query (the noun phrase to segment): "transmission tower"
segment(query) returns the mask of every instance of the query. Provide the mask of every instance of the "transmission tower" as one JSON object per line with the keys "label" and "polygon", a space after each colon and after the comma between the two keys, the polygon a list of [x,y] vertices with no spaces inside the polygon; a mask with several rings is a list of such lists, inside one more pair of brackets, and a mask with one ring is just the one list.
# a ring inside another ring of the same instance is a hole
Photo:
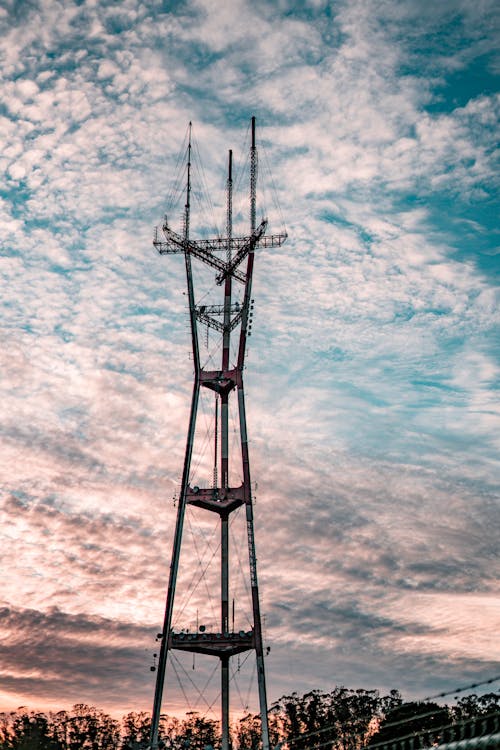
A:
{"label": "transmission tower", "polygon": [[[277,247],[286,240],[286,234],[266,235],[267,219],[256,225],[257,154],[255,139],[255,118],[251,118],[249,235],[242,237],[233,237],[233,184],[232,151],[229,150],[226,204],[226,238],[192,240],[190,236],[192,139],[190,122],[187,152],[187,173],[182,235],[172,231],[166,218],[160,231],[156,230],[153,244],[160,254],[184,254],[194,370],[194,380],[183,471],[179,495],[164,619],[158,662],[151,731],[151,750],[157,750],[160,717],[169,652],[175,650],[216,657],[220,662],[222,750],[229,750],[229,717],[230,660],[236,655],[253,650],[255,654],[262,733],[263,750],[269,750],[269,739],[263,643],[254,537],[253,507],[243,377],[247,341],[251,318],[251,291],[255,249]],[[172,621],[186,508],[190,505],[216,515],[220,521],[220,622],[217,632],[175,632]],[[252,626],[250,630],[234,632],[229,615],[229,521],[231,514],[244,505],[249,564],[248,570],[251,592]],[[201,387],[215,393],[214,432],[215,438],[213,480],[211,487],[191,486],[191,464],[193,456],[198,408]],[[219,289],[221,303],[214,305],[196,304],[193,265],[199,262],[215,270],[214,290]],[[241,454],[240,484],[231,483],[229,447],[229,400],[236,394],[239,425],[239,450]],[[215,330],[222,337],[220,353],[220,369],[203,369],[200,358],[200,326]],[[240,302],[233,300],[234,284],[241,285]],[[232,360],[230,343],[232,335],[238,343]]]}

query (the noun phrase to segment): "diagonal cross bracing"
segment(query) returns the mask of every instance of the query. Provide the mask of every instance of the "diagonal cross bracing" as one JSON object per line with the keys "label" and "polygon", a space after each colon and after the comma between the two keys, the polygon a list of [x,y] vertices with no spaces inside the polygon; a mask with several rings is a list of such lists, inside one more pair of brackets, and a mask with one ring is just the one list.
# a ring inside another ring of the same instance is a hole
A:
{"label": "diagonal cross bracing", "polygon": [[258,246],[264,248],[279,247],[287,238],[286,233],[268,236],[264,235],[268,220],[263,220],[259,226],[251,236],[231,238],[231,249],[237,253],[229,263],[214,255],[214,253],[228,250],[228,238],[220,238],[201,240],[185,240],[182,236],[171,229],[166,221],[162,228],[165,240],[159,240],[156,233],[153,244],[160,254],[188,253],[219,271],[215,281],[220,285],[228,275],[244,284],[246,280],[246,274],[237,269],[246,256]]}

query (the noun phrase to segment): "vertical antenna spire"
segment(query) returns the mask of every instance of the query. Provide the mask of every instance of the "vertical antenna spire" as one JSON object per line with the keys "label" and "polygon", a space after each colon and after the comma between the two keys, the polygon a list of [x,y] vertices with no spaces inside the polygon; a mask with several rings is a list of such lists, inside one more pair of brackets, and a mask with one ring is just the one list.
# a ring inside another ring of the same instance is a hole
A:
{"label": "vertical antenna spire", "polygon": [[253,116],[251,120],[251,139],[250,162],[250,233],[253,234],[256,228],[256,196],[257,174],[257,170],[258,166],[257,161],[257,152],[255,140],[255,117]]}
{"label": "vertical antenna spire", "polygon": [[232,169],[232,157],[233,155],[232,150],[229,150],[228,160],[228,164],[227,193],[226,225],[227,239],[227,249],[226,260],[228,264],[230,263],[232,254],[232,207],[233,209],[232,202],[233,197],[232,194],[233,190]]}
{"label": "vertical antenna spire", "polygon": [[187,167],[186,201],[185,205],[184,222],[184,241],[188,242],[189,238],[190,222],[190,205],[191,183],[191,167],[192,137],[192,121],[189,122],[188,134]]}

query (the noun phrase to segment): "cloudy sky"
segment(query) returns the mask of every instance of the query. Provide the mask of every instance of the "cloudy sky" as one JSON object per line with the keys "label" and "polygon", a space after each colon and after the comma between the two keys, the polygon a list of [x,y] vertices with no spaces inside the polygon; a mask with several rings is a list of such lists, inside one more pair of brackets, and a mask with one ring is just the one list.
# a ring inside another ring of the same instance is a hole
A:
{"label": "cloudy sky", "polygon": [[[406,697],[420,697],[500,675],[499,530],[498,283],[498,13],[495,0],[231,0],[5,0],[0,11],[0,86],[1,454],[0,711],[21,705],[56,710],[84,701],[119,714],[151,707],[155,679],[150,667],[162,617],[192,381],[182,258],[158,255],[152,246],[153,230],[167,210],[187,125],[191,119],[217,226],[224,228],[224,186],[228,147],[234,149],[235,170],[245,167],[249,118],[257,116],[262,184],[260,211],[268,214],[273,232],[285,225],[290,238],[282,248],[258,252],[254,280],[255,312],[246,379],[260,583],[265,625],[269,702],[288,692],[344,686],[401,690]],[[187,521],[182,587],[216,554],[213,531],[195,515]],[[203,610],[208,577],[190,600],[181,586],[183,626],[211,615]],[[244,551],[238,558],[238,517],[235,513],[233,566],[238,616],[245,611]],[[250,662],[240,667],[246,683],[234,690],[234,710],[256,707]],[[207,674],[207,666],[188,662],[176,666],[192,708],[201,702],[187,677]],[[186,703],[173,671],[167,687],[166,711],[182,711]],[[210,471],[201,457],[195,469],[207,484]]]}

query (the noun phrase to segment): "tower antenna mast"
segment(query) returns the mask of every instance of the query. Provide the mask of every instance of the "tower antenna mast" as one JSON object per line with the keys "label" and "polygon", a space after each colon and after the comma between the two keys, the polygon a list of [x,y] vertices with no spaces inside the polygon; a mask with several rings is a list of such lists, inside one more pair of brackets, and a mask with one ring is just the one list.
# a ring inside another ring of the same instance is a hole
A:
{"label": "tower antenna mast", "polygon": [[[194,379],[189,422],[166,600],[153,707],[150,743],[151,750],[158,750],[160,716],[165,687],[165,676],[169,652],[175,650],[216,657],[220,660],[221,683],[221,718],[222,750],[230,750],[230,685],[229,670],[231,658],[241,653],[253,650],[256,657],[257,675],[263,750],[269,750],[266,685],[254,531],[253,506],[243,376],[247,338],[250,334],[251,320],[251,291],[255,249],[262,247],[269,248],[278,247],[286,240],[287,234],[266,235],[267,219],[256,225],[257,153],[255,138],[255,120],[253,116],[251,128],[250,167],[250,235],[243,237],[233,237],[233,158],[229,150],[226,190],[226,238],[191,240],[190,235],[190,216],[192,127],[190,122],[187,155],[187,179],[183,234],[178,234],[171,229],[166,218],[162,227],[162,235],[156,230],[153,243],[160,254],[184,254],[194,368]],[[172,621],[186,508],[188,504],[215,514],[220,518],[220,624],[218,632],[206,632],[204,627],[195,633],[175,632]],[[230,630],[229,613],[229,517],[241,506],[245,506],[245,521],[247,537],[253,627],[247,632]],[[191,463],[195,442],[197,414],[201,388],[214,391],[216,402],[214,421],[215,440],[214,470],[212,487],[190,486]],[[193,270],[193,261],[199,261],[216,272],[214,289],[223,286],[223,299],[220,305],[196,305]],[[200,360],[198,328],[200,324],[214,329],[222,335],[220,369],[210,370],[201,367]],[[229,449],[229,399],[235,391],[237,396],[242,480],[239,485],[232,482]],[[243,286],[242,304],[232,301],[234,283]],[[231,336],[239,334],[236,361],[231,361]],[[217,457],[220,452],[220,472]]]}

